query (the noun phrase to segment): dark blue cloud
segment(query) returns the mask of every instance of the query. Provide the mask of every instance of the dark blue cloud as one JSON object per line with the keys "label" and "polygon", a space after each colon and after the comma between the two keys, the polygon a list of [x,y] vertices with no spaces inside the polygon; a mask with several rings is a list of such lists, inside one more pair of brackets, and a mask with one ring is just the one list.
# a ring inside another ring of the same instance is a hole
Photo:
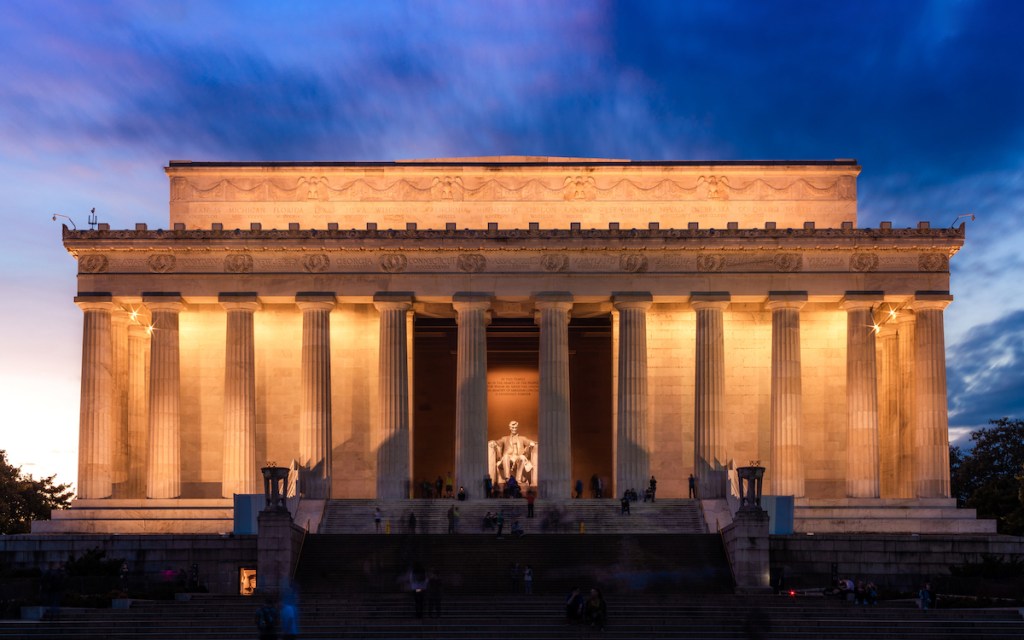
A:
{"label": "dark blue cloud", "polygon": [[988,424],[989,420],[1007,416],[1024,418],[1024,309],[1007,314],[989,323],[976,326],[957,344],[947,349],[948,386],[950,410],[950,425],[955,426],[974,427]]}

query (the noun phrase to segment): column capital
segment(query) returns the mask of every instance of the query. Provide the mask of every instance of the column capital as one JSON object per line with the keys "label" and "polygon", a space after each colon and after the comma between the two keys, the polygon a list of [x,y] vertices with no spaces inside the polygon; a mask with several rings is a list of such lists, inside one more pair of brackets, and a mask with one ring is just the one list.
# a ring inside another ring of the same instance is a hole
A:
{"label": "column capital", "polygon": [[807,302],[808,296],[807,291],[770,291],[764,307],[771,312],[777,309],[794,309],[799,310],[803,308]]}
{"label": "column capital", "polygon": [[143,304],[151,311],[162,311],[179,312],[183,310],[185,306],[182,298],[180,294],[176,292],[170,293],[147,293],[143,292]]}
{"label": "column capital", "polygon": [[626,309],[636,309],[647,310],[653,305],[653,295],[649,292],[614,292],[612,296],[612,302],[615,309],[620,311]]}
{"label": "column capital", "polygon": [[112,311],[115,307],[110,294],[104,293],[85,293],[74,297],[74,303],[84,311]]}
{"label": "column capital", "polygon": [[696,311],[708,309],[713,310],[724,310],[729,306],[731,299],[731,295],[727,292],[691,292],[690,299],[691,307]]}
{"label": "column capital", "polygon": [[568,311],[572,309],[574,298],[570,292],[541,292],[534,295],[535,304],[535,308],[539,310],[550,309],[554,309]]}
{"label": "column capital", "polygon": [[221,292],[218,297],[218,301],[224,309],[228,311],[237,310],[250,311],[254,312],[260,309],[261,305],[259,301],[256,293],[248,292]]}
{"label": "column capital", "polygon": [[908,302],[908,307],[914,311],[931,310],[937,310],[942,311],[952,302],[953,296],[947,293],[939,292],[917,292],[912,300]]}
{"label": "column capital", "polygon": [[840,309],[847,310],[869,309],[883,302],[884,296],[882,292],[870,291],[847,291],[840,303]]}
{"label": "column capital", "polygon": [[334,292],[298,292],[295,297],[296,304],[300,310],[305,311],[324,310],[331,311],[336,305],[336,296]]}
{"label": "column capital", "polygon": [[373,295],[373,304],[378,311],[392,310],[405,311],[411,308],[413,297],[411,293],[399,292],[379,292]]}
{"label": "column capital", "polygon": [[490,293],[476,292],[459,292],[454,295],[452,299],[452,305],[457,312],[479,310],[485,311],[490,309],[492,296]]}

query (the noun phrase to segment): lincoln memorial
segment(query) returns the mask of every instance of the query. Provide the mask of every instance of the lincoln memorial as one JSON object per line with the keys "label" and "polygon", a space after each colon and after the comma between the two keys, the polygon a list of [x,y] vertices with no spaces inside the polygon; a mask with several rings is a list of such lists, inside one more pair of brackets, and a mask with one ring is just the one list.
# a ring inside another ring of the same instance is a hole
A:
{"label": "lincoln memorial", "polygon": [[659,498],[686,498],[692,473],[698,498],[710,504],[731,494],[735,467],[764,465],[764,494],[794,497],[797,509],[919,507],[951,511],[943,313],[951,301],[949,263],[964,242],[964,228],[858,226],[856,161],[685,162],[529,157],[485,157],[387,162],[246,163],[173,161],[169,163],[169,221],[165,228],[63,230],[63,242],[78,264],[77,304],[84,312],[78,507],[195,508],[262,491],[260,468],[271,462],[297,470],[294,491],[306,499],[407,499],[449,472],[473,501],[482,497],[485,476],[500,485],[507,475],[492,450],[515,422],[527,456],[517,456],[524,483],[543,500],[569,499],[576,479],[601,478],[606,498],[644,487],[656,475]]}

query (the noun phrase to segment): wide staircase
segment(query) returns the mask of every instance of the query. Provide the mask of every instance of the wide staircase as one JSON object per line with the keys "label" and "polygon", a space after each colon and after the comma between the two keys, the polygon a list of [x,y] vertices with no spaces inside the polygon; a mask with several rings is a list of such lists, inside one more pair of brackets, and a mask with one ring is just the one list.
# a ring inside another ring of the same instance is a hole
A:
{"label": "wide staircase", "polygon": [[587,533],[629,534],[636,533],[665,534],[697,534],[706,532],[697,501],[685,499],[659,499],[655,502],[633,502],[628,515],[621,513],[619,500],[536,500],[534,519],[527,518],[527,502],[522,499],[503,499],[468,501],[414,499],[397,501],[357,500],[334,500],[328,502],[319,530],[320,534],[359,534],[375,532],[374,511],[379,507],[382,513],[382,528],[394,533],[409,533],[409,515],[415,514],[417,533],[446,533],[448,528],[447,511],[454,505],[459,511],[458,533],[495,533],[482,527],[486,512],[503,512],[505,519],[505,533],[509,531],[514,520],[518,520],[527,533],[579,533],[581,528]]}
{"label": "wide staircase", "polygon": [[599,585],[610,593],[662,592],[731,593],[734,585],[720,536],[711,534],[676,535],[646,534],[527,535],[497,539],[493,536],[428,534],[406,535],[319,535],[307,535],[295,577],[303,592],[362,593],[392,593],[406,585],[411,571],[417,568],[440,576],[447,592],[478,595],[493,594],[497,599],[511,592],[527,564],[534,574],[534,593],[563,594],[576,587]]}
{"label": "wide staircase", "polygon": [[[563,595],[507,595],[500,597],[445,594],[440,617],[419,619],[413,616],[413,600],[408,594],[336,595],[304,593],[298,606],[302,638],[405,640],[410,639],[486,639],[516,637],[540,640],[571,638],[651,638],[669,640],[764,638],[768,639],[903,640],[1019,639],[1024,636],[1024,621],[1015,609],[960,610],[940,609],[924,612],[905,602],[863,607],[841,602],[776,596],[748,597],[670,593],[651,595],[607,596],[608,620],[605,631],[565,622]],[[38,623],[0,620],[0,638],[60,638],[128,640],[231,640],[255,638],[254,614],[262,601],[238,596],[205,596],[186,602],[137,602],[128,610],[64,611],[58,620]]]}

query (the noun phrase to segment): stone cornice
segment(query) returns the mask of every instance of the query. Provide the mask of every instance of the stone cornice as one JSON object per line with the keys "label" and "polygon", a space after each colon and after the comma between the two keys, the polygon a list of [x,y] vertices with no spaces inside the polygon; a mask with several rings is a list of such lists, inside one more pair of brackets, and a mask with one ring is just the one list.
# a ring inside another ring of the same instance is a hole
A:
{"label": "stone cornice", "polygon": [[[70,230],[64,227],[63,240],[69,252],[79,248],[127,249],[135,247],[186,248],[193,243],[199,248],[224,248],[241,245],[249,246],[262,244],[269,248],[285,248],[290,244],[300,244],[305,248],[318,245],[326,249],[333,245],[340,249],[355,246],[362,248],[394,247],[393,241],[414,241],[430,247],[471,243],[484,248],[507,249],[512,241],[573,242],[644,243],[644,248],[654,249],[662,245],[694,244],[701,243],[718,245],[735,250],[759,249],[768,246],[790,245],[795,249],[811,247],[834,248],[883,245],[926,246],[956,250],[963,244],[965,233],[962,224],[959,228],[799,229],[568,229],[446,230],[424,229],[325,230],[315,229],[273,230]],[[402,245],[407,251],[418,247]]]}

